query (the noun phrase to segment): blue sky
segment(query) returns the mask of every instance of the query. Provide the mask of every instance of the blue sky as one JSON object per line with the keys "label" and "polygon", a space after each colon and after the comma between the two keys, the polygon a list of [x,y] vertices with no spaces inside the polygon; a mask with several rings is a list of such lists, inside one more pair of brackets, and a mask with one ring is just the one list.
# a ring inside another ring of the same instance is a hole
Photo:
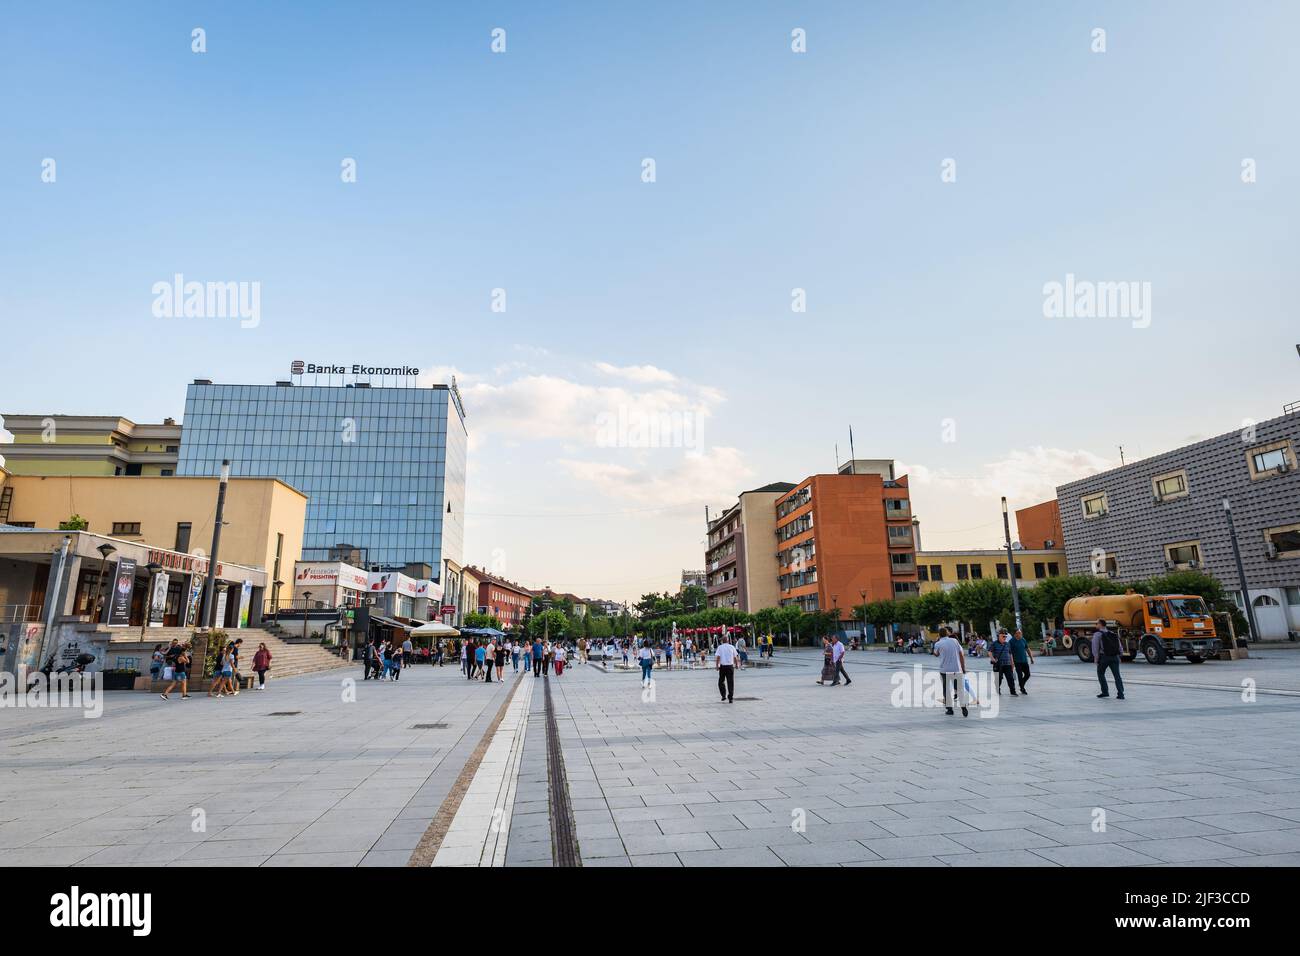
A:
{"label": "blue sky", "polygon": [[[462,379],[472,435],[466,559],[500,566],[522,581],[620,598],[675,584],[678,569],[700,564],[703,510],[750,486],[830,470],[853,425],[859,456],[895,457],[909,466],[927,547],[989,546],[999,539],[998,493],[1026,505],[1125,452],[1129,460],[1277,414],[1300,393],[1294,289],[1300,161],[1293,105],[1300,69],[1289,48],[1300,13],[1291,3],[816,3],[557,4],[39,4],[11,8],[0,41],[0,79],[6,92],[0,155],[0,308],[5,330],[0,410],[123,414],[141,421],[179,414],[191,378],[267,383],[283,376],[291,359],[413,365]],[[179,272],[192,280],[261,282],[261,321],[154,318],[151,287]],[[1065,278],[1151,283],[1150,327],[1119,318],[1044,319],[1042,286]],[[622,407],[689,410],[703,426],[693,448],[607,448],[592,440],[595,420]],[[791,29],[806,29],[808,53],[790,51]],[[191,53],[192,28],[207,30],[207,53]],[[791,289],[806,289],[807,313],[791,313]],[[491,30],[506,29],[506,53],[490,53]],[[356,159],[357,183],[340,182],[340,162]],[[507,311],[490,311],[492,289],[506,289]],[[57,161],[57,182],[41,182],[43,159]],[[1240,181],[1244,158],[1256,160],[1257,182]],[[656,160],[656,182],[641,182],[643,158]],[[956,159],[957,181],[940,181],[944,159]],[[1096,27],[1106,29],[1106,53],[1090,51]],[[941,440],[943,420],[953,419],[957,441]]]}

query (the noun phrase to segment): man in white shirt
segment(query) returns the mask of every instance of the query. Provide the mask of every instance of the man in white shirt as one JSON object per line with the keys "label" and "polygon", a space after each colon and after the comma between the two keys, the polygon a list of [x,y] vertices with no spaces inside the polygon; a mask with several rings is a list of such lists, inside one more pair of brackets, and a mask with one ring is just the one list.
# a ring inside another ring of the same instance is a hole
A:
{"label": "man in white shirt", "polygon": [[723,702],[733,702],[735,665],[737,654],[736,649],[725,636],[715,650],[715,666],[718,672],[718,688]]}
{"label": "man in white shirt", "polygon": [[836,640],[832,648],[832,659],[835,669],[835,674],[831,686],[836,686],[840,684],[840,678],[842,674],[846,686],[852,683],[843,666],[843,657],[845,652],[845,648],[840,637],[837,635]]}
{"label": "man in white shirt", "polygon": [[940,638],[934,643],[933,652],[939,659],[939,668],[943,684],[943,696],[946,715],[954,715],[950,693],[950,683],[955,683],[963,717],[969,716],[965,679],[965,660],[961,645],[951,634],[947,628],[939,628]]}

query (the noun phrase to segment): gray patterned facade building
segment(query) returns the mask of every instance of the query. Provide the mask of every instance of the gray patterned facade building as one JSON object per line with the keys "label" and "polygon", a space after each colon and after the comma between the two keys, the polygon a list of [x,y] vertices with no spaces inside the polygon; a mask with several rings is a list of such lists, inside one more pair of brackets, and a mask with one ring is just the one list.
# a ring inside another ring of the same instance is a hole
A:
{"label": "gray patterned facade building", "polygon": [[1230,501],[1249,592],[1261,638],[1270,641],[1300,636],[1300,471],[1296,455],[1300,447],[1300,410],[1057,487],[1057,494],[1069,572],[1105,574],[1123,583],[1190,567],[1213,574],[1241,605],[1240,584],[1231,546],[1223,501]]}

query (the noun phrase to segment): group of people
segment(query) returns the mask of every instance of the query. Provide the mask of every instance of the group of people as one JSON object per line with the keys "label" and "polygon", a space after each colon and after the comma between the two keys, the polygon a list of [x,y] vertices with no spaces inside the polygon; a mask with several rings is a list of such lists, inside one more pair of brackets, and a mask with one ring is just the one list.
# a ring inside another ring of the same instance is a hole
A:
{"label": "group of people", "polygon": [[[171,692],[179,685],[182,699],[189,699],[188,687],[193,660],[193,643],[182,644],[174,638],[165,650],[161,644],[156,644],[151,656],[150,673],[154,681],[167,680],[168,684],[160,696],[164,700],[169,700]],[[207,696],[219,698],[239,695],[241,678],[239,662],[243,639],[236,638],[222,643],[214,659],[212,679]],[[256,689],[265,690],[266,676],[271,667],[272,654],[263,641],[253,656],[253,670],[258,679]]]}
{"label": "group of people", "polygon": [[[556,678],[562,676],[570,653],[567,642],[559,640],[545,640],[539,637],[532,640],[517,639],[507,636],[484,641],[475,639],[461,642],[459,649],[461,668],[467,679],[492,683],[494,670],[498,681],[503,680],[507,662],[511,665],[513,673],[532,671],[534,677],[549,676],[553,667]],[[585,646],[580,652],[580,660],[585,655]]]}
{"label": "group of people", "polygon": [[[997,693],[1001,696],[1003,683],[1007,684],[1010,696],[1027,696],[1027,685],[1031,676],[1031,664],[1036,660],[1033,651],[1020,628],[1011,633],[1001,627],[993,644],[986,645],[991,665],[997,676],[996,685]],[[965,679],[967,671],[965,650],[961,641],[947,627],[941,627],[931,653],[940,658],[939,667],[943,684],[943,697],[946,714],[953,715],[953,691],[964,716],[968,716],[968,690]],[[1104,619],[1099,619],[1090,640],[1092,653],[1100,688],[1097,699],[1110,698],[1107,671],[1114,677],[1117,700],[1125,699],[1124,687],[1119,667],[1123,649],[1118,635],[1110,629]],[[986,642],[977,635],[970,640],[971,656],[977,656],[985,650]]]}
{"label": "group of people", "polygon": [[399,680],[402,670],[414,661],[414,650],[412,642],[409,637],[400,643],[392,640],[368,642],[363,651],[364,680]]}

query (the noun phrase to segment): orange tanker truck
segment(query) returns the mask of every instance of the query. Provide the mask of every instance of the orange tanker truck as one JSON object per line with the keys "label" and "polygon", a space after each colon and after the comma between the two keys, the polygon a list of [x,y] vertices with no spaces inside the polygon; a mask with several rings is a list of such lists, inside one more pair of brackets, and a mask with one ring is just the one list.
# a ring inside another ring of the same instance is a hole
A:
{"label": "orange tanker truck", "polygon": [[1180,655],[1194,664],[1218,655],[1221,645],[1212,617],[1201,596],[1184,594],[1144,595],[1130,591],[1121,595],[1101,595],[1074,597],[1064,605],[1065,634],[1062,642],[1066,650],[1073,649],[1082,661],[1093,662],[1091,636],[1098,620],[1105,620],[1109,628],[1119,636],[1124,660],[1133,660],[1140,652],[1150,664],[1161,664]]}

